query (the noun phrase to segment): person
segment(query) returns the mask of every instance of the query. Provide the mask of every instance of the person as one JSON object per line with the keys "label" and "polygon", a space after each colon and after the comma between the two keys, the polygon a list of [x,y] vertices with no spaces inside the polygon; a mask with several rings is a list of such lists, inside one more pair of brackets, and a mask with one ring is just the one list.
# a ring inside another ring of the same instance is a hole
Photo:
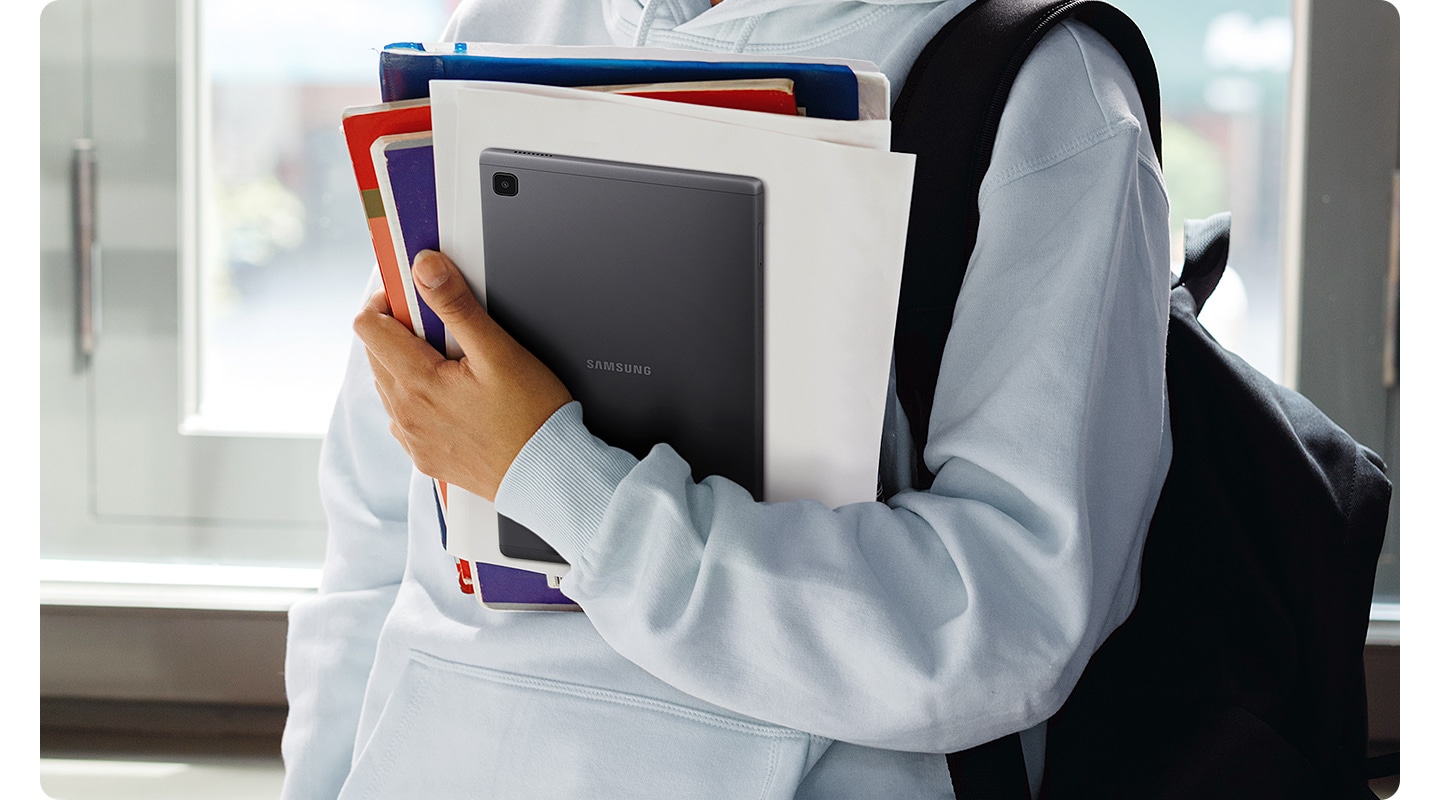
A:
{"label": "person", "polygon": [[[1049,32],[1017,75],[982,188],[979,236],[946,345],[923,461],[936,478],[928,490],[917,490],[908,428],[891,383],[879,471],[889,499],[834,508],[808,502],[761,503],[723,477],[692,476],[682,454],[662,444],[640,458],[596,440],[562,384],[486,316],[449,260],[432,252],[414,265],[420,292],[466,349],[464,362],[444,362],[390,318],[378,293],[356,317],[357,340],[322,453],[320,482],[330,530],[320,592],[292,609],[285,676],[291,707],[284,738],[285,797],[951,798],[944,754],[1020,730],[1033,789],[1043,760],[1044,723],[1061,705],[1093,652],[1134,606],[1142,541],[1171,457],[1163,372],[1169,274],[1168,201],[1135,86],[1118,54],[1093,31],[1072,21]],[[886,72],[897,95],[918,52],[970,0],[648,0],[466,0],[445,28],[445,39],[562,44],[619,44],[870,59]],[[441,548],[429,474],[494,499],[499,511],[537,532],[573,566],[563,585],[585,614],[488,611],[456,588],[454,563]]]}

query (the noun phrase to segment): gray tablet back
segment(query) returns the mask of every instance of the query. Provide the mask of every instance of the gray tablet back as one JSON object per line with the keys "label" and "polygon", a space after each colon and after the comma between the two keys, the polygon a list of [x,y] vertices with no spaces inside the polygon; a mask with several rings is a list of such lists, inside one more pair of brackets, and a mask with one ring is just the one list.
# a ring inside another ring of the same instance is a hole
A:
{"label": "gray tablet back", "polygon": [[[669,443],[690,465],[696,481],[713,474],[731,479],[759,498],[763,487],[762,182],[756,178],[491,148],[480,157],[487,306],[494,319],[555,372],[583,407],[586,427],[602,440],[642,457],[657,443]],[[500,549],[509,557],[564,561],[538,537],[516,522],[500,517]]]}

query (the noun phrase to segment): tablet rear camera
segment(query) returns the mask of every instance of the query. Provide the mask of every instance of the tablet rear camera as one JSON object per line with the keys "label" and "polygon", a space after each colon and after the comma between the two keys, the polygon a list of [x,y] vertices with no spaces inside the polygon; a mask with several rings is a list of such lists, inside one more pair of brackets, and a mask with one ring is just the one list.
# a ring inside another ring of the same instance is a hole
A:
{"label": "tablet rear camera", "polygon": [[515,175],[508,173],[498,172],[493,175],[492,182],[493,191],[498,195],[507,196],[515,196],[518,192],[518,179]]}

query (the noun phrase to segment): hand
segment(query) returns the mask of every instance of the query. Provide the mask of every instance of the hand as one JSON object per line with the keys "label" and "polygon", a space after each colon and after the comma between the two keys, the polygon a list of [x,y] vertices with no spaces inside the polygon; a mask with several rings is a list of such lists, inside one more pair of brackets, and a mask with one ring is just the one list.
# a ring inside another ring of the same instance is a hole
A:
{"label": "hand", "polygon": [[383,290],[375,292],[355,319],[354,329],[366,347],[379,393],[391,421],[390,430],[422,473],[493,500],[503,476],[525,443],[554,412],[573,398],[559,379],[488,316],[453,263],[441,253],[426,250],[417,255],[413,270],[418,293],[440,318],[466,354],[458,361],[450,361],[391,317]]}

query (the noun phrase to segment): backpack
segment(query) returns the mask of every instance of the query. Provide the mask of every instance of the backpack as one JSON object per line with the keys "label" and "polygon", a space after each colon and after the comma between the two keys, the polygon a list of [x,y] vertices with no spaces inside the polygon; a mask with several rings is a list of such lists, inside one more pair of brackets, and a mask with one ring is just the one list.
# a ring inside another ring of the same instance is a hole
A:
{"label": "backpack", "polygon": [[[1171,288],[1166,370],[1174,456],[1144,545],[1137,607],[1094,654],[1067,701],[1048,724],[1041,798],[1371,798],[1366,772],[1367,733],[1363,651],[1376,566],[1386,524],[1391,487],[1379,457],[1356,442],[1297,392],[1278,386],[1213,340],[1196,316],[1223,273],[1228,252],[1229,214],[1187,224],[1186,266]],[[920,489],[933,480],[922,461],[940,360],[979,223],[978,196],[1008,93],[1022,63],[1045,33],[1065,18],[1084,22],[1111,42],[1136,78],[1157,158],[1161,151],[1158,78],[1142,33],[1121,11],[1094,0],[976,0],[938,33],[918,58],[893,109],[892,148],[918,156],[895,340],[897,394],[910,422]],[[1017,734],[946,757],[958,799],[1030,797]]]}

